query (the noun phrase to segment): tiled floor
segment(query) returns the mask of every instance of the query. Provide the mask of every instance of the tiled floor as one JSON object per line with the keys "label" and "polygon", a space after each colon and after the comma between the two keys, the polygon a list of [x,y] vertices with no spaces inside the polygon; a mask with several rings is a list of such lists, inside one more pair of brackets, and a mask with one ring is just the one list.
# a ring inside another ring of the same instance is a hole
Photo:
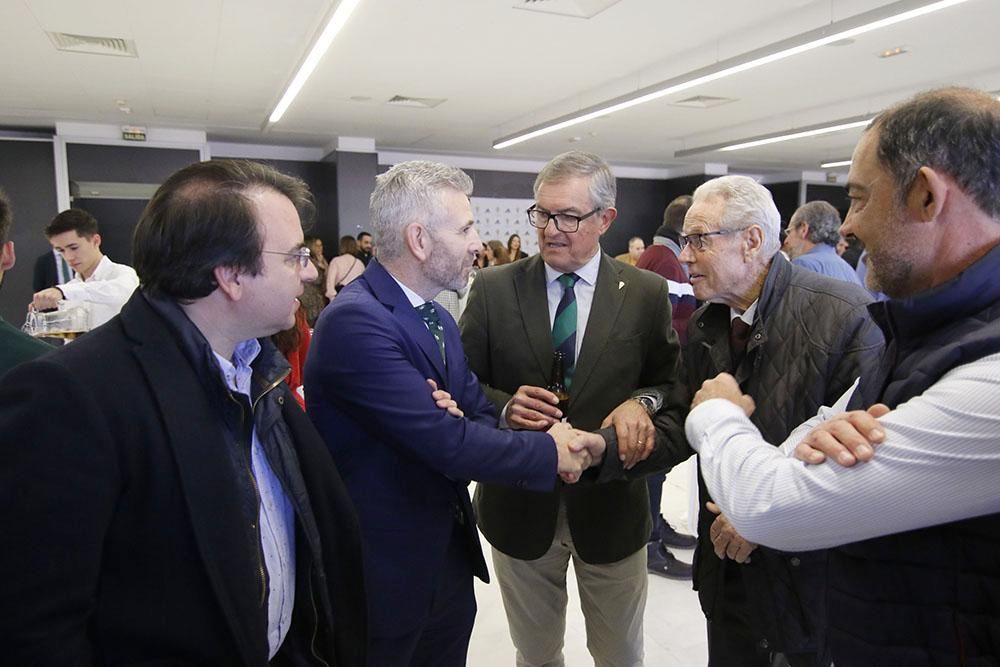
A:
{"label": "tiled floor", "polygon": [[[696,595],[689,582],[679,582],[651,575],[645,617],[645,665],[652,667],[698,667],[707,663],[705,624]],[[510,640],[499,591],[495,584],[486,585],[476,580],[476,592],[479,609],[470,647],[468,662],[469,667],[514,667],[514,649]],[[691,469],[691,461],[671,472],[664,489],[663,508],[665,516],[675,528],[688,532],[687,523]],[[574,578],[569,576],[570,600],[564,654],[567,667],[583,667],[594,664],[586,648],[586,638]],[[691,562],[692,550],[679,550],[674,552],[684,561]],[[489,561],[488,543],[483,539],[484,550]]]}

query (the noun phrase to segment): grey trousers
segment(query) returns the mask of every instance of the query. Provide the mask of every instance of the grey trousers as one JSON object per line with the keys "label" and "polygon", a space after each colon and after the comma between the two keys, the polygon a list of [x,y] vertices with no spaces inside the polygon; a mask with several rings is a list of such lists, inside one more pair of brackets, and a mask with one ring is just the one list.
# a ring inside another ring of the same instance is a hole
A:
{"label": "grey trousers", "polygon": [[587,564],[579,558],[571,538],[564,507],[560,507],[553,544],[540,559],[529,561],[512,558],[493,548],[493,563],[516,652],[517,667],[564,667],[563,651],[568,597],[566,583],[568,565],[571,558],[576,575],[587,636],[587,647],[594,659],[596,667],[641,667],[643,663],[643,618],[647,594],[646,549],[642,547],[634,554],[614,563],[598,565]]}

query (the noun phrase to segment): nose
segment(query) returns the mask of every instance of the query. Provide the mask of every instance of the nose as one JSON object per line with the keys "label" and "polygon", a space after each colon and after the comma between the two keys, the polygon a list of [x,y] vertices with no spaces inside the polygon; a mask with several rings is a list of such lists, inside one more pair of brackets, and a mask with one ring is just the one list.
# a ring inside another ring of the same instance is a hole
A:
{"label": "nose", "polygon": [[317,279],[319,272],[311,260],[306,267],[301,270],[300,275],[301,280],[305,282],[311,282]]}
{"label": "nose", "polygon": [[691,244],[687,244],[682,247],[681,253],[678,256],[679,261],[683,262],[688,264],[694,261],[693,253]]}

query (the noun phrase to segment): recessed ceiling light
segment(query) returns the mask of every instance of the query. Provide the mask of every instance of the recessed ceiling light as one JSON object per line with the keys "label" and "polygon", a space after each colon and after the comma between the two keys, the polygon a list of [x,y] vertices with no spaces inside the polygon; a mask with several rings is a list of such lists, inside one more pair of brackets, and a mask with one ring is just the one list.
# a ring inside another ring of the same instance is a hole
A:
{"label": "recessed ceiling light", "polygon": [[907,53],[908,49],[904,46],[899,46],[884,50],[877,55],[881,58],[889,58]]}
{"label": "recessed ceiling light", "polygon": [[851,158],[846,160],[828,162],[820,164],[820,168],[834,168],[838,167],[849,166],[852,162]]}

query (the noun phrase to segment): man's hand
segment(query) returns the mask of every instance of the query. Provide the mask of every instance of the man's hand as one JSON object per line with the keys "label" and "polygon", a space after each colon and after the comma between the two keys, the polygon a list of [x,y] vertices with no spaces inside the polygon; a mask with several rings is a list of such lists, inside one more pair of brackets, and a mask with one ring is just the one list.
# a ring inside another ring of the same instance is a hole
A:
{"label": "man's hand", "polygon": [[710,399],[717,398],[725,399],[737,405],[749,416],[754,412],[755,404],[752,398],[748,395],[743,394],[734,377],[727,373],[721,373],[715,378],[705,381],[694,396],[691,406],[692,409],[701,403]]}
{"label": "man's hand", "polygon": [[590,467],[593,462],[590,452],[590,448],[595,445],[590,439],[582,436],[596,436],[600,441],[601,454],[603,454],[603,438],[595,434],[587,434],[572,428],[568,423],[558,422],[546,431],[555,440],[558,457],[557,471],[560,477],[569,484],[577,481],[584,470]]}
{"label": "man's hand", "polygon": [[[587,452],[590,459],[590,463],[587,467],[598,465],[602,462],[606,447],[605,440],[600,434],[582,431],[574,429],[575,437],[569,445],[569,450],[577,452]],[[559,474],[565,483],[572,484],[579,480],[580,475],[567,474]]]}
{"label": "man's hand", "polygon": [[710,528],[710,538],[713,544],[715,552],[718,558],[723,560],[727,557],[739,563],[745,563],[750,561],[750,553],[757,548],[757,545],[746,540],[738,533],[716,504],[712,502],[706,502],[706,509],[717,515]]}
{"label": "man's hand", "polygon": [[437,407],[445,410],[450,414],[456,417],[464,417],[464,412],[457,406],[457,402],[453,400],[447,391],[438,389],[435,381],[430,378],[425,379],[432,389],[432,397],[435,401]]}
{"label": "man's hand", "polygon": [[543,388],[535,386],[521,385],[507,404],[505,417],[507,424],[513,428],[529,430],[543,430],[558,422],[563,416],[557,406],[558,398],[555,394]]}
{"label": "man's hand", "polygon": [[601,429],[613,424],[616,433],[620,460],[626,470],[630,469],[636,464],[646,459],[653,450],[655,435],[654,426],[643,405],[634,399],[628,399],[614,409],[602,422]]}
{"label": "man's hand", "polygon": [[879,403],[871,406],[867,411],[857,410],[843,413],[822,423],[809,432],[806,436],[796,447],[794,454],[796,458],[810,464],[820,464],[829,457],[843,466],[851,466],[860,461],[869,461],[874,455],[873,446],[884,441],[885,435],[877,419],[889,412],[888,406]]}
{"label": "man's hand", "polygon": [[41,311],[54,309],[58,307],[58,303],[65,298],[63,294],[57,287],[50,287],[33,294],[32,305],[36,311]]}

